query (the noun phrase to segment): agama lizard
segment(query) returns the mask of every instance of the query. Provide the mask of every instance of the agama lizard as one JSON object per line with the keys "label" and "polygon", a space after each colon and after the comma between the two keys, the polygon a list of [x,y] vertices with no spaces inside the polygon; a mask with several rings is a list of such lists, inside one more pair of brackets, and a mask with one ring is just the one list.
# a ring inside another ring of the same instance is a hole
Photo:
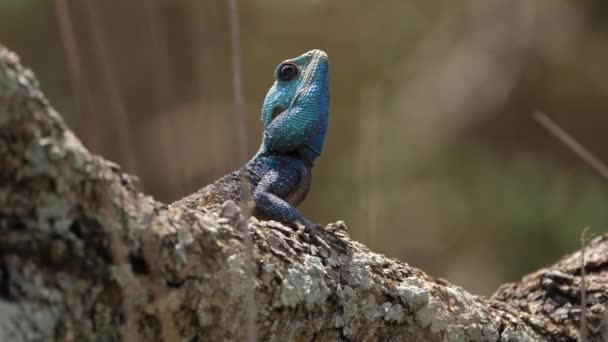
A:
{"label": "agama lizard", "polygon": [[[228,200],[232,200],[241,206],[248,205],[253,215],[292,224],[300,224],[309,229],[316,226],[300,214],[295,207],[305,199],[311,184],[311,170],[315,160],[321,153],[328,126],[329,96],[329,73],[328,58],[325,52],[318,50],[312,50],[298,57],[286,60],[279,64],[275,71],[276,81],[268,91],[262,107],[261,114],[264,130],[262,143],[257,153],[244,167],[223,177],[212,184],[173,204],[191,208],[198,208],[221,204]],[[247,186],[248,196],[242,196],[243,184]]]}

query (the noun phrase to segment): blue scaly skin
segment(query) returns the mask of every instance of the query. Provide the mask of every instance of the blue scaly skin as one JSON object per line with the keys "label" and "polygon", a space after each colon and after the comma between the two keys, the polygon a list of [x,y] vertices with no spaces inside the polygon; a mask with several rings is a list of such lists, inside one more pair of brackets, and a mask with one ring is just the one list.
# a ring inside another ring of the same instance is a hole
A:
{"label": "blue scaly skin", "polygon": [[[300,224],[309,229],[316,226],[300,214],[295,207],[305,199],[311,184],[311,170],[315,160],[321,153],[328,126],[329,96],[329,70],[327,54],[319,50],[312,50],[296,58],[284,61],[278,65],[275,71],[276,81],[267,93],[262,109],[262,120],[264,127],[263,139],[259,150],[253,158],[241,169],[225,176],[214,183],[187,197],[173,204],[193,208],[207,207],[212,204],[221,204],[227,200],[232,200],[253,210],[253,215],[288,223]],[[246,192],[251,196],[242,197],[242,184],[247,186]]]}

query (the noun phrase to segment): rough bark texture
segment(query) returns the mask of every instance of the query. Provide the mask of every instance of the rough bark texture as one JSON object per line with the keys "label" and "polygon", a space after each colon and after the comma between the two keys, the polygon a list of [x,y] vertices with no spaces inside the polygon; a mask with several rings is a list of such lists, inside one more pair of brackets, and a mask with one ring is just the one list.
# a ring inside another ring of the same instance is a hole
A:
{"label": "rough bark texture", "polygon": [[[376,254],[349,238],[344,222],[331,223],[315,236],[276,223],[251,218],[248,225],[240,224],[239,210],[229,201],[220,207],[190,208],[180,204],[168,206],[134,190],[129,177],[121,173],[118,166],[88,153],[44,98],[32,74],[20,66],[16,56],[0,46],[0,341],[64,340],[69,341],[155,340],[176,341],[220,340],[331,341],[345,340],[432,341],[570,341],[579,339],[581,270],[580,253],[568,256],[552,266],[528,276],[518,283],[505,285],[490,299],[476,296],[443,280],[434,279],[405,263]],[[586,249],[588,335],[590,341],[602,341],[608,295],[608,235],[596,238]],[[192,196],[187,203],[197,203]]]}

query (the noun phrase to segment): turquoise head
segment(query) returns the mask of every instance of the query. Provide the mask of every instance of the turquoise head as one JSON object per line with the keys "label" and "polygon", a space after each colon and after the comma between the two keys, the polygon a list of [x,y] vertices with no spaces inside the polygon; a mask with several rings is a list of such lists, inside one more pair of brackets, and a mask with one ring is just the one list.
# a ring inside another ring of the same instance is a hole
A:
{"label": "turquoise head", "polygon": [[300,56],[283,61],[276,67],[275,74],[276,80],[267,93],[262,109],[262,120],[264,128],[263,150],[284,153],[297,151],[312,162],[321,152],[328,126],[329,96],[329,68],[327,54],[320,50],[312,50]]}

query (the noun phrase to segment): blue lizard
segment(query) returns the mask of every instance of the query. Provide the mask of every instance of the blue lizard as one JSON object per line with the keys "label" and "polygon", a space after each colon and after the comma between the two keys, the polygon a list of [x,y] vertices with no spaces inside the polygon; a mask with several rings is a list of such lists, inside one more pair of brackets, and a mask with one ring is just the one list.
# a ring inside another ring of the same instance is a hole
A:
{"label": "blue lizard", "polygon": [[262,143],[257,153],[242,169],[234,172],[174,204],[194,208],[208,205],[213,203],[220,204],[227,200],[232,200],[243,205],[241,179],[246,178],[253,203],[249,203],[252,207],[254,215],[287,223],[300,224],[309,229],[316,226],[300,214],[295,207],[305,199],[311,184],[311,171],[315,159],[320,156],[328,127],[329,97],[329,73],[328,58],[325,52],[318,50],[312,50],[298,57],[284,61],[278,65],[275,71],[276,81],[269,90],[264,101],[261,113],[264,130]]}

